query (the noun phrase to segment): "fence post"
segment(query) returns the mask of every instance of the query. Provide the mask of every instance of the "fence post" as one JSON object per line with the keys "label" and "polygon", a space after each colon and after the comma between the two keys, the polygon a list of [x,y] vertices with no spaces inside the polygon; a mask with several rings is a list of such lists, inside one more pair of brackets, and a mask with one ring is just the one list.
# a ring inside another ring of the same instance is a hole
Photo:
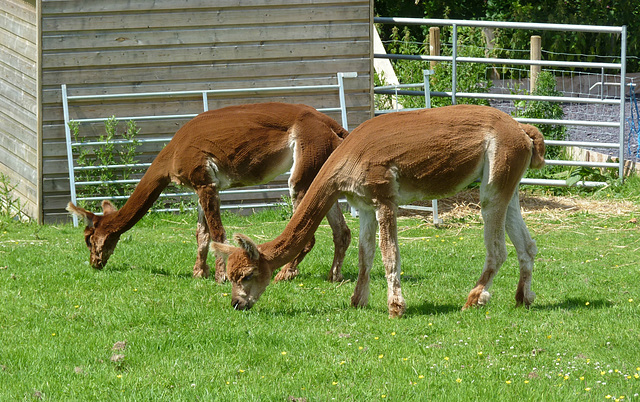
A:
{"label": "fence post", "polygon": [[[530,43],[530,60],[541,60],[541,37],[536,35],[531,36]],[[530,65],[530,93],[533,93],[536,87],[536,82],[541,70],[541,65]]]}
{"label": "fence post", "polygon": [[[430,56],[440,56],[441,45],[440,42],[440,27],[429,27],[429,40]],[[430,69],[433,70],[437,64],[437,61],[430,61]]]}

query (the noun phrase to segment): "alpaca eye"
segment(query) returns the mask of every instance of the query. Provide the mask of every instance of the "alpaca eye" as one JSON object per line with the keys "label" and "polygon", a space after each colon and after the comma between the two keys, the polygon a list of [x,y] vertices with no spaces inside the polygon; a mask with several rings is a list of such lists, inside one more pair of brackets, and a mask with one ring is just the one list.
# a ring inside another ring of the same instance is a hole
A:
{"label": "alpaca eye", "polygon": [[246,281],[251,280],[252,276],[253,278],[254,273],[252,272],[247,275],[243,277],[242,281]]}

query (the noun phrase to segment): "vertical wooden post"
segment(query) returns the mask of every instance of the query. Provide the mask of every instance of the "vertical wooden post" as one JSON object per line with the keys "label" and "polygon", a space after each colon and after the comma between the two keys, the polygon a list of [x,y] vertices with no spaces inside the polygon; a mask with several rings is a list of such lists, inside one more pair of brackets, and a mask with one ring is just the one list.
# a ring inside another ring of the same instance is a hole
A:
{"label": "vertical wooden post", "polygon": [[[541,37],[536,35],[531,37],[530,44],[530,60],[541,60]],[[530,92],[533,93],[536,87],[536,82],[541,70],[541,65],[530,65]]]}
{"label": "vertical wooden post", "polygon": [[[430,56],[440,56],[440,51],[441,47],[440,40],[440,27],[429,27],[429,38]],[[430,61],[430,69],[434,69],[438,61]]]}

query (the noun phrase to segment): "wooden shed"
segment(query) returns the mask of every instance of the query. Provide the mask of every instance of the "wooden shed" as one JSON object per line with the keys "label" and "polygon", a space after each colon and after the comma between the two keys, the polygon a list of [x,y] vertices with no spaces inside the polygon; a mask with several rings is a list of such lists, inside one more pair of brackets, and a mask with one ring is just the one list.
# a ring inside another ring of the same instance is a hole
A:
{"label": "wooden shed", "polygon": [[[0,118],[0,172],[9,176],[30,215],[40,222],[52,222],[67,218],[65,207],[70,195],[61,90],[61,85],[66,84],[71,94],[81,95],[320,85],[335,83],[337,72],[356,72],[358,77],[345,81],[348,124],[352,128],[372,116],[372,0],[195,0],[191,1],[159,0],[68,1],[50,0],[0,0]],[[169,97],[165,99],[107,100],[84,101],[70,109],[71,116],[113,115],[118,116],[159,115],[202,112],[202,98]],[[338,94],[322,92],[313,93],[282,90],[278,93],[217,95],[209,100],[209,109],[236,104],[272,101],[304,103],[317,108],[335,107]],[[139,123],[141,133],[172,135],[187,119],[167,119]],[[327,113],[340,122],[340,113]]]}

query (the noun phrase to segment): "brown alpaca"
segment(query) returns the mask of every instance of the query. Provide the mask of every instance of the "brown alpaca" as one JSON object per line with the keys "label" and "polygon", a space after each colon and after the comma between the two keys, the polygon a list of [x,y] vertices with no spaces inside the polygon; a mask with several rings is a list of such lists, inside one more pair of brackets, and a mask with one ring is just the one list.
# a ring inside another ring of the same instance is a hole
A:
{"label": "brown alpaca", "polygon": [[359,275],[351,301],[352,306],[364,306],[368,303],[370,271],[375,251],[376,221],[379,226],[379,242],[388,285],[388,308],[390,317],[399,317],[404,313],[406,305],[400,287],[400,256],[397,237],[397,206],[412,200],[441,198],[455,194],[477,179],[481,179],[480,191],[482,211],[485,224],[484,235],[487,254],[482,275],[468,296],[465,307],[487,303],[490,296],[488,290],[497,271],[506,259],[505,228],[516,249],[520,266],[520,278],[516,293],[516,304],[529,306],[536,296],[531,290],[532,268],[537,249],[521,216],[517,187],[527,167],[540,168],[544,165],[544,143],[542,135],[535,127],[520,124],[503,112],[484,106],[459,105],[419,111],[401,112],[380,116],[363,123],[351,133],[326,161],[282,234],[272,241],[257,245],[244,235],[234,235],[239,247],[213,243],[212,248],[228,255],[227,272],[233,286],[232,305],[237,309],[249,309],[265,290],[274,271],[298,253],[313,235],[321,219],[342,192],[360,210]]}
{"label": "brown alpaca", "polygon": [[[124,206],[119,211],[108,201],[102,201],[103,215],[99,216],[69,202],[67,210],[86,219],[87,225],[84,232],[85,241],[90,251],[90,262],[93,267],[99,269],[104,267],[115,248],[120,236],[140,220],[171,181],[194,189],[199,198],[200,210],[196,233],[198,251],[193,273],[194,277],[208,277],[210,269],[206,262],[211,240],[225,242],[225,233],[220,217],[219,191],[228,188],[254,185],[267,182],[292,168],[289,184],[294,210],[299,204],[308,187],[326,159],[348,134],[336,121],[308,106],[278,103],[263,103],[229,107],[202,113],[184,125],[157,156]],[[342,279],[341,267],[351,234],[335,201],[325,212],[334,234],[335,254],[328,280],[338,281]],[[297,274],[297,265],[313,246],[314,240],[310,235],[305,244],[280,273],[277,279],[289,279]],[[215,279],[221,282],[225,279],[224,260],[218,257],[215,267]]]}

